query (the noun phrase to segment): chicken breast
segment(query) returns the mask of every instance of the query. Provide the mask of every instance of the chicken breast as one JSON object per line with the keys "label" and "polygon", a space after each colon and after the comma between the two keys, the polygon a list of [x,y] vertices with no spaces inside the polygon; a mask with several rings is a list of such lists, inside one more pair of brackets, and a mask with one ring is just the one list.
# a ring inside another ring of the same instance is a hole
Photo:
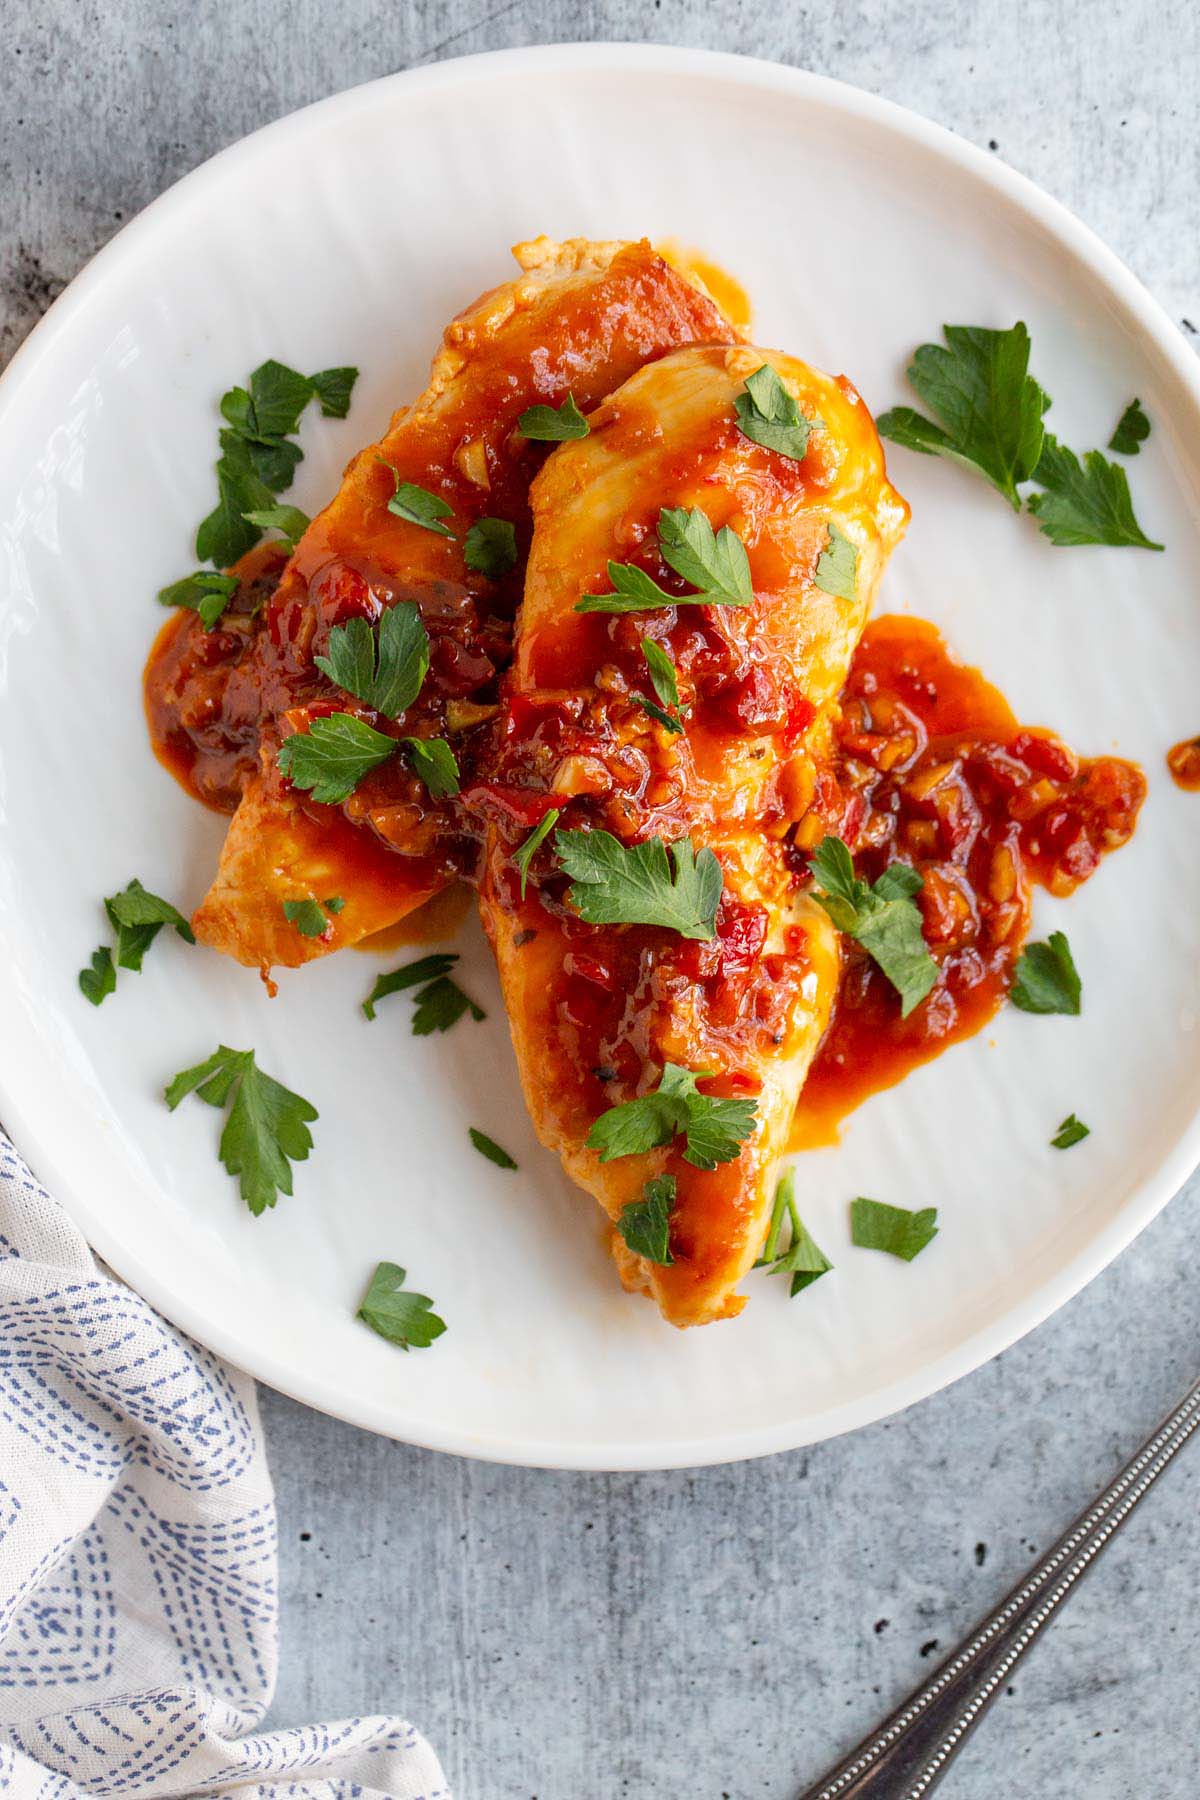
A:
{"label": "chicken breast", "polygon": [[[638,368],[685,343],[734,341],[735,332],[697,283],[674,270],[646,244],[538,241],[516,248],[522,275],[483,296],[449,325],[424,395],[395,416],[385,436],[351,461],[337,497],[309,526],[284,571],[230,689],[243,720],[256,694],[257,758],[244,785],[215,882],[192,920],[198,938],[252,966],[296,965],[391,925],[461,872],[468,857],[452,792],[432,796],[414,750],[399,750],[357,782],[342,802],[325,805],[284,776],[277,761],[282,743],[332,714],[345,714],[394,739],[444,739],[462,774],[470,769],[480,726],[495,714],[498,673],[507,665],[529,538],[528,487],[548,448],[520,434],[517,421],[532,404],[559,407],[571,392],[580,407],[589,408]],[[428,638],[429,670],[415,698],[395,717],[337,686],[313,661],[328,655],[333,628],[361,619],[373,627],[399,602],[416,607]],[[343,899],[321,936],[305,936],[283,914],[284,901]],[[498,556],[473,548],[473,527],[502,532]],[[223,722],[211,706],[195,709],[211,732]]]}
{"label": "chicken breast", "polygon": [[[829,755],[829,719],[885,562],[907,523],[907,507],[887,480],[878,434],[855,388],[772,350],[684,348],[636,374],[591,415],[589,436],[557,448],[532,486],[533,533],[517,647],[486,775],[464,798],[487,824],[480,910],[497,959],[526,1098],[540,1136],[614,1221],[613,1247],[624,1284],[653,1295],[667,1320],[682,1327],[734,1316],[745,1302],[735,1291],[761,1249],[795,1103],[829,1015],[838,973],[838,939],[825,913],[799,889],[804,860],[789,836],[812,802]],[[808,443],[799,456],[750,440],[735,404],[765,366],[808,424]],[[613,600],[626,589],[633,611],[577,610]],[[726,1123],[716,1152],[702,1140],[715,1115]],[[658,1095],[639,1115],[611,1110]],[[667,1207],[670,1224],[656,1235],[653,1211]],[[704,1098],[750,1106],[713,1110]],[[702,603],[698,588],[732,603]]]}

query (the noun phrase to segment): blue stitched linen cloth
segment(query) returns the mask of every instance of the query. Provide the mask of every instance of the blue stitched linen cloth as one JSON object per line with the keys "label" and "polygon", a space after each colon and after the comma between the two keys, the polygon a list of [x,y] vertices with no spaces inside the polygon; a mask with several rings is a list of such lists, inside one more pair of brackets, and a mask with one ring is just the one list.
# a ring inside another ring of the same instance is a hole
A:
{"label": "blue stitched linen cloth", "polygon": [[81,1235],[0,1134],[0,1794],[7,1800],[76,1800],[77,1796],[245,1795],[274,1800],[352,1800],[374,1794],[396,1800],[451,1800],[437,1758],[415,1729],[397,1719],[379,1717],[259,1733],[273,1691],[277,1656],[276,1518],[251,1381],[193,1343],[97,1265]]}

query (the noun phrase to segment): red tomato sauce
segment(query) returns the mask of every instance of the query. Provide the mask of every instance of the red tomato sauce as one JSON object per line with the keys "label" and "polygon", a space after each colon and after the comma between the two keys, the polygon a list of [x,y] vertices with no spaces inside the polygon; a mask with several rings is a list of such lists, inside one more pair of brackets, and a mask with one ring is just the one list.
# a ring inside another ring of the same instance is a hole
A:
{"label": "red tomato sauce", "polygon": [[1102,856],[1129,840],[1147,787],[1139,767],[1113,757],[1083,760],[1049,731],[1022,729],[1003,696],[978,672],[956,661],[933,625],[892,615],[873,622],[861,640],[843,693],[834,771],[798,831],[797,851],[807,855],[826,829],[846,840],[862,878],[873,880],[899,856],[925,879],[920,896],[924,935],[940,969],[937,984],[906,1020],[901,1020],[899,997],[880,971],[852,941],[843,940],[843,970],[833,1018],[811,1070],[796,1117],[795,1148],[836,1141],[838,1122],[871,1094],[896,1084],[907,1072],[984,1027],[1005,998],[1028,927],[1033,884],[1064,897],[1094,872]]}

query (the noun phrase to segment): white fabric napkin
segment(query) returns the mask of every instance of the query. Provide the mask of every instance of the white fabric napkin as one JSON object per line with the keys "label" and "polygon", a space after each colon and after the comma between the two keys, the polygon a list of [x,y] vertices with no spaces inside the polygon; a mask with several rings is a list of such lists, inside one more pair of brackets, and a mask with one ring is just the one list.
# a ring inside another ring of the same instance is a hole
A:
{"label": "white fabric napkin", "polygon": [[451,1800],[436,1755],[410,1725],[382,1716],[255,1734],[273,1694],[277,1655],[276,1518],[252,1382],[191,1342],[97,1266],[84,1240],[0,1133],[0,1793],[7,1800],[76,1800],[76,1796],[222,1794],[319,1800],[374,1794],[398,1800]]}

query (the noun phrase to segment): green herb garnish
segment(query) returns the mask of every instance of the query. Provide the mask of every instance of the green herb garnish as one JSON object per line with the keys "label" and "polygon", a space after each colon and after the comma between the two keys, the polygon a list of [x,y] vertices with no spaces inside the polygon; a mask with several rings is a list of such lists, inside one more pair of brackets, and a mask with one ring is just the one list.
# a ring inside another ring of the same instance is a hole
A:
{"label": "green herb garnish", "polygon": [[1008,997],[1019,1009],[1030,1013],[1078,1015],[1081,1011],[1081,981],[1075,966],[1067,937],[1062,932],[1054,932],[1046,943],[1038,942],[1026,946],[1016,965],[1015,978]]}
{"label": "green herb garnish", "polygon": [[936,983],[939,968],[929,952],[922,933],[920,912],[912,897],[923,887],[923,879],[908,866],[897,862],[889,866],[871,887],[855,875],[850,851],[838,837],[826,836],[808,865],[818,887],[812,895],[824,908],[838,929],[861,944],[901,996],[901,1017],[907,1017]]}
{"label": "green herb garnish", "polygon": [[432,1310],[433,1302],[428,1296],[405,1290],[406,1270],[392,1262],[380,1262],[375,1270],[356,1315],[377,1334],[405,1350],[428,1347],[446,1331],[445,1322]]}
{"label": "green herb garnish", "polygon": [[517,430],[530,441],[560,442],[581,439],[587,436],[590,428],[586,419],[577,407],[573,394],[569,393],[558,409],[547,405],[535,405],[520,414]]}
{"label": "green herb garnish", "polygon": [[851,1241],[857,1247],[880,1250],[910,1263],[938,1234],[937,1208],[926,1208],[915,1212],[860,1196],[851,1202]]}
{"label": "green herb garnish", "polygon": [[381,615],[376,633],[364,617],[355,617],[329,631],[328,656],[314,656],[314,663],[334,683],[388,718],[397,719],[417,698],[429,668],[430,642],[417,605],[411,602],[398,602]]}
{"label": "green herb garnish", "polygon": [[543,817],[514,853],[512,859],[520,874],[520,898],[525,899],[529,869],[533,856],[561,817],[561,810],[553,807]]}
{"label": "green herb garnish", "polygon": [[1036,515],[1041,531],[1057,546],[1105,545],[1162,551],[1163,545],[1148,539],[1135,518],[1125,470],[1095,450],[1086,452],[1081,463],[1076,454],[1047,433],[1033,479],[1046,491],[1027,497],[1027,508]]}
{"label": "green herb garnish", "polygon": [[468,568],[491,578],[498,578],[511,571],[517,562],[517,551],[515,527],[510,521],[486,516],[470,526],[464,541],[464,560]]}
{"label": "green herb garnish", "polygon": [[468,1133],[471,1142],[480,1154],[503,1170],[516,1170],[518,1165],[511,1155],[492,1139],[476,1128],[470,1126]]}
{"label": "green herb garnish", "polygon": [[445,500],[417,484],[401,480],[399,472],[383,458],[378,458],[394,477],[394,491],[387,503],[387,510],[395,516],[429,531],[448,538],[453,537],[453,532],[441,521],[453,516],[453,509]]}
{"label": "green herb garnish", "polygon": [[297,507],[286,504],[277,504],[263,509],[249,512],[244,515],[248,522],[264,530],[277,530],[293,550],[311,522],[307,514]]}
{"label": "green herb garnish", "polygon": [[804,458],[814,422],[803,414],[774,369],[765,363],[745,380],[745,392],[735,397],[734,406],[741,433],[752,442],[798,461]]}
{"label": "green herb garnish", "polygon": [[660,704],[637,692],[631,692],[630,699],[672,734],[682,733],[684,728],[681,717],[676,668],[668,655],[655,640],[647,637],[642,639],[642,647],[648,667],[652,686]]}
{"label": "green herb garnish", "polygon": [[1150,422],[1141,406],[1140,399],[1134,398],[1124,410],[1107,445],[1107,449],[1126,456],[1139,455],[1141,445],[1150,435],[1151,427]]}
{"label": "green herb garnish", "polygon": [[607,594],[585,594],[574,609],[579,612],[630,612],[685,605],[744,605],[753,601],[753,587],[745,546],[731,527],[725,526],[716,533],[703,510],[677,508],[660,511],[657,529],[659,549],[668,566],[699,590],[696,594],[670,595],[642,569],[630,563],[609,562],[606,569],[614,591]]}
{"label": "green herb garnish", "polygon": [[1082,1122],[1072,1113],[1063,1120],[1056,1134],[1050,1141],[1052,1147],[1062,1150],[1072,1147],[1090,1135],[1090,1128]]}
{"label": "green herb garnish", "polygon": [[196,612],[207,630],[211,631],[222,617],[237,591],[239,584],[238,577],[207,570],[199,570],[159,590],[157,598],[164,606],[184,608]]}
{"label": "green herb garnish", "polygon": [[854,601],[856,589],[857,549],[835,524],[829,522],[827,546],[818,556],[813,576],[814,584],[833,596],[850,601]]}
{"label": "green herb garnish", "polygon": [[90,967],[79,971],[78,982],[81,991],[93,1006],[99,1006],[107,996],[116,991],[116,976],[111,951],[108,946],[100,946],[92,955]]}
{"label": "green herb garnish", "polygon": [[393,993],[414,989],[415,1009],[412,1028],[414,1035],[424,1035],[447,1030],[468,1011],[478,1023],[486,1018],[484,1011],[464,993],[450,977],[449,972],[459,961],[457,953],[435,952],[377,977],[369,995],[361,1007],[367,1020],[375,1020],[377,1003]]}
{"label": "green herb garnish", "polygon": [[[778,1180],[771,1218],[761,1256],[755,1266],[767,1268],[769,1273],[785,1273],[791,1276],[789,1297],[794,1297],[834,1267],[817,1245],[798,1216],[794,1194],[794,1169],[788,1168]],[[789,1225],[789,1240],[786,1248],[781,1248],[782,1229],[785,1215]]]}
{"label": "green herb garnish", "polygon": [[336,915],[343,910],[345,903],[343,898],[335,896],[320,902],[311,898],[283,902],[282,909],[287,920],[294,924],[302,936],[313,939],[319,939],[325,937],[330,927],[330,915]]}
{"label": "green herb garnish", "polygon": [[674,1260],[669,1247],[669,1217],[676,1198],[676,1179],[669,1175],[648,1180],[643,1187],[643,1199],[624,1206],[615,1227],[629,1249],[649,1262],[662,1266],[671,1266]]}
{"label": "green herb garnish", "polygon": [[928,343],[919,347],[907,372],[910,384],[942,423],[936,424],[908,407],[892,408],[877,419],[879,434],[918,452],[946,457],[980,473],[1019,511],[1017,484],[1030,479],[1041,455],[1048,396],[1028,371],[1030,340],[1026,326],[1020,322],[1005,332],[972,326],[942,326],[947,348]]}
{"label": "green herb garnish", "polygon": [[165,1090],[165,1099],[172,1112],[190,1092],[214,1107],[229,1107],[220,1140],[219,1156],[229,1174],[239,1176],[240,1194],[254,1216],[275,1205],[278,1194],[292,1194],[292,1163],[306,1159],[313,1144],[309,1124],[319,1116],[314,1106],[260,1070],[253,1051],[238,1051],[222,1046],[205,1061],[177,1075]]}
{"label": "green herb garnish", "polygon": [[407,752],[413,771],[426,787],[432,799],[445,798],[459,793],[459,767],[453,750],[445,739],[408,736],[399,740]]}
{"label": "green herb garnish", "polygon": [[555,850],[561,867],[574,879],[568,897],[581,918],[592,924],[618,923],[662,926],[688,938],[711,940],[715,934],[715,917],[723,886],[720,864],[712,851],[704,847],[697,853],[687,836],[668,846],[656,836],[628,848],[606,830],[559,830],[555,837]]}
{"label": "green herb garnish", "polygon": [[277,766],[296,788],[311,792],[315,801],[330,804],[342,804],[369,772],[383,763],[400,748],[397,740],[379,732],[354,715],[340,712],[312,719],[307,731],[294,733],[283,741],[277,754]]}
{"label": "green herb garnish", "polygon": [[611,1108],[596,1119],[585,1142],[598,1152],[602,1163],[669,1144],[677,1135],[686,1138],[685,1160],[704,1170],[738,1158],[741,1144],[754,1130],[756,1101],[713,1097],[699,1093],[697,1083],[712,1072],[692,1071],[667,1062],[657,1090]]}

